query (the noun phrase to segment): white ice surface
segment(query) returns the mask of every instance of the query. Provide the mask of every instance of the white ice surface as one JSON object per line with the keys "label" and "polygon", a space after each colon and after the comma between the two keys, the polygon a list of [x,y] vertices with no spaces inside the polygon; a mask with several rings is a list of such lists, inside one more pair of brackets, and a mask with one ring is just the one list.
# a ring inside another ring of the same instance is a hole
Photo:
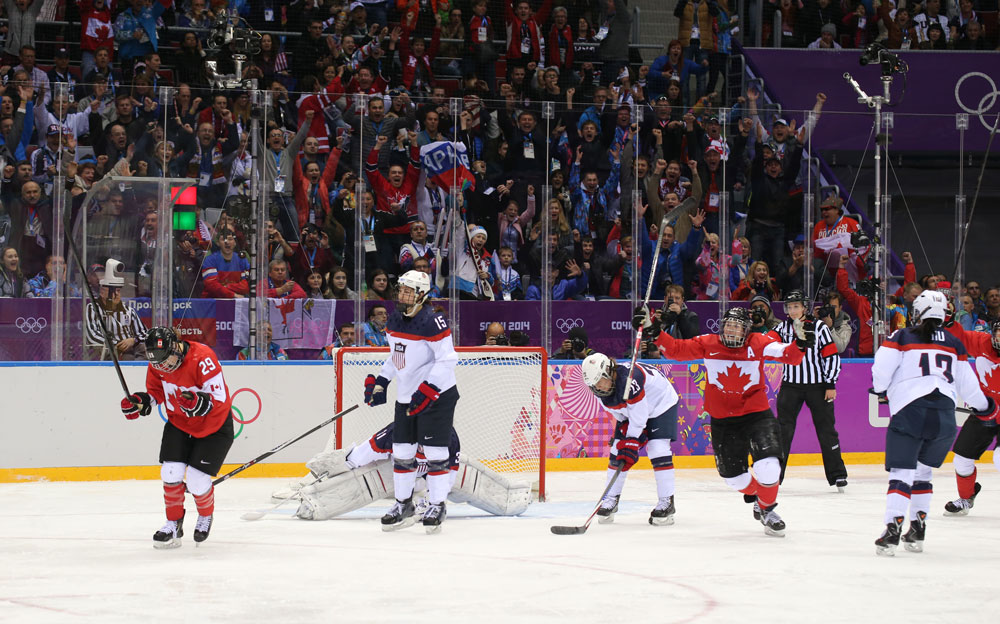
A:
{"label": "white ice surface", "polygon": [[584,536],[551,535],[551,524],[582,525],[603,485],[603,473],[549,473],[550,502],[535,505],[521,518],[490,518],[464,505],[453,505],[441,534],[427,536],[419,525],[390,535],[380,531],[377,518],[388,504],[374,505],[342,519],[313,523],[292,518],[293,505],[253,523],[239,519],[246,510],[267,508],[269,494],[288,480],[234,479],[217,488],[215,524],[210,539],[196,549],[192,540],[194,508],[189,496],[187,531],[182,549],[154,551],[150,536],[163,523],[162,490],[157,481],[0,484],[0,623],[86,622],[105,623],[256,622],[659,622],[997,622],[1000,545],[1000,477],[990,465],[980,465],[981,494],[970,516],[942,518],[942,505],[957,495],[950,464],[933,477],[936,485],[924,554],[898,552],[895,558],[875,557],[873,541],[881,532],[886,476],[879,466],[851,467],[850,487],[844,495],[827,486],[820,467],[791,468],[780,493],[778,510],[789,525],[785,539],[767,537],[738,493],[729,491],[713,470],[677,470],[676,525],[656,528],[646,522],[656,497],[651,471],[631,473],[614,525],[593,525]]}

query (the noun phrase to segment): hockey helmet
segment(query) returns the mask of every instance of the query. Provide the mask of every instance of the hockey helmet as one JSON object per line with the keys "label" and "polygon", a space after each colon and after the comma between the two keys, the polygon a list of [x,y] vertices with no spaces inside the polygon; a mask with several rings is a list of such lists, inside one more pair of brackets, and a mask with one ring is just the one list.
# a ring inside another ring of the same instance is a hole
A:
{"label": "hockey helmet", "polygon": [[739,348],[744,345],[749,334],[752,323],[749,312],[746,308],[738,307],[733,307],[726,311],[722,319],[720,329],[720,339],[725,346],[731,348]]}
{"label": "hockey helmet", "polygon": [[[411,317],[415,315],[422,305],[431,289],[430,275],[416,270],[410,270],[403,274],[398,281],[397,301],[403,314]],[[414,291],[413,300],[404,302],[402,299],[404,295],[404,287]]]}
{"label": "hockey helmet", "polygon": [[787,315],[788,313],[788,304],[794,303],[798,303],[805,307],[807,306],[807,299],[804,292],[801,290],[796,289],[788,292],[784,297],[784,308]]}
{"label": "hockey helmet", "polygon": [[180,341],[172,328],[161,326],[150,329],[145,340],[146,355],[150,365],[161,372],[172,372],[178,369],[183,361],[184,351]]}
{"label": "hockey helmet", "polygon": [[947,298],[943,293],[933,290],[923,290],[914,300],[912,305],[913,309],[913,325],[920,325],[924,320],[931,319],[935,319],[942,323],[948,313],[948,303]]}
{"label": "hockey helmet", "polygon": [[[603,397],[608,396],[613,392],[614,385],[615,361],[604,354],[598,353],[593,353],[584,359],[581,366],[581,371],[584,382],[595,395]],[[600,389],[596,385],[603,379],[607,379],[612,382],[605,391]]]}

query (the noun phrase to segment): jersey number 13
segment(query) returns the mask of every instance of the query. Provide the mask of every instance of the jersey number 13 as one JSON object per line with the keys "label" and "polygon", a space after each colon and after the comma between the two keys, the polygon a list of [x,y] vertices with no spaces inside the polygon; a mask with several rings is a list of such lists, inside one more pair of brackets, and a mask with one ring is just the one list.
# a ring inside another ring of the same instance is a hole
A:
{"label": "jersey number 13", "polygon": [[[941,370],[941,375],[950,383],[954,383],[954,379],[952,373],[953,356],[939,353],[935,355],[934,359],[935,367]],[[919,364],[924,376],[929,376],[932,374],[930,364],[930,355],[925,353],[920,356]]]}

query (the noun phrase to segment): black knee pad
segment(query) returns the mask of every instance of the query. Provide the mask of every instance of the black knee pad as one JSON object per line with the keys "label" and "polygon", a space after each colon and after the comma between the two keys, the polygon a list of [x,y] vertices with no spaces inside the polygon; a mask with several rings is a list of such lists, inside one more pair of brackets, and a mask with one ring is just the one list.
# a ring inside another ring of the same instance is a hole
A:
{"label": "black knee pad", "polygon": [[781,459],[783,455],[781,443],[780,426],[777,420],[773,418],[767,418],[759,420],[753,427],[750,434],[751,450],[751,454],[756,461],[767,457],[775,457]]}

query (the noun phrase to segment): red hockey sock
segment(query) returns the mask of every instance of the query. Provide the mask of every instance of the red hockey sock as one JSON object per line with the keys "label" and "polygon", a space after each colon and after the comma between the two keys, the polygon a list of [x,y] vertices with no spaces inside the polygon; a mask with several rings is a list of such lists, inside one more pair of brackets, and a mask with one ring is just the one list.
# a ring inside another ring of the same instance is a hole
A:
{"label": "red hockey sock", "polygon": [[759,484],[753,476],[751,476],[751,480],[747,487],[740,490],[740,492],[746,495],[753,496],[758,494]]}
{"label": "red hockey sock", "polygon": [[166,510],[166,516],[168,520],[175,521],[180,520],[184,514],[184,496],[186,488],[184,483],[171,484],[163,483],[164,493],[164,499]]}
{"label": "red hockey sock", "polygon": [[957,485],[959,497],[963,499],[971,499],[975,492],[975,486],[977,474],[977,470],[974,468],[972,473],[967,476],[963,476],[956,474]]}
{"label": "red hockey sock", "polygon": [[208,491],[200,495],[195,495],[194,497],[198,510],[200,516],[209,516],[213,514],[214,510],[214,487],[210,487]]}
{"label": "red hockey sock", "polygon": [[768,486],[759,485],[757,491],[758,502],[762,508],[771,506],[775,504],[779,486],[780,484],[776,483]]}

